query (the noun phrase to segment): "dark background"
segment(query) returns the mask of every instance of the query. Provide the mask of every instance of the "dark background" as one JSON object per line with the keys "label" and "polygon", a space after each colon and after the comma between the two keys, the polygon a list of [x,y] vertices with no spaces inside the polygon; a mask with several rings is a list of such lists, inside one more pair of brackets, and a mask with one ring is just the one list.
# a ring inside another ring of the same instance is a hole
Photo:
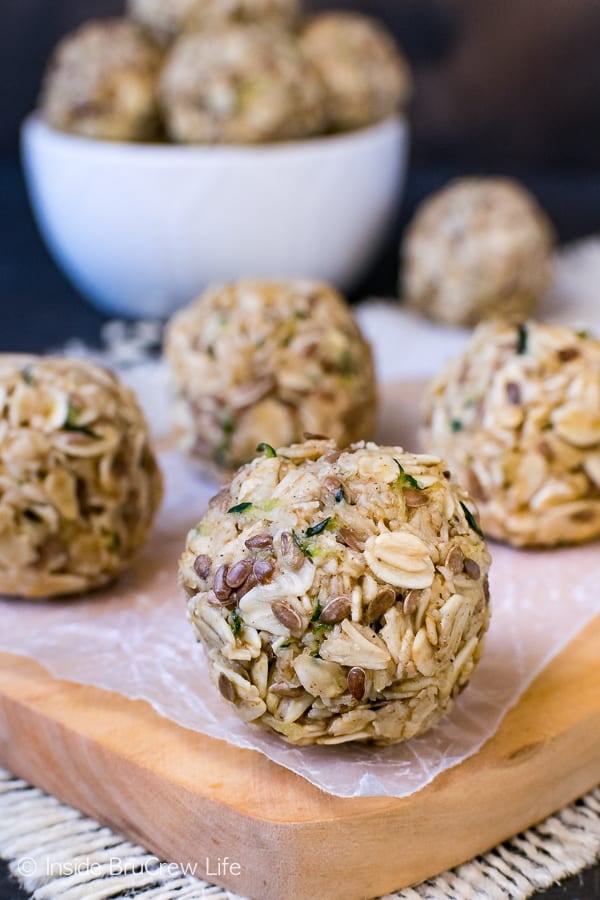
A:
{"label": "dark background", "polygon": [[[369,293],[394,295],[397,278],[397,252],[400,235],[419,200],[457,174],[507,173],[521,178],[548,211],[563,241],[600,230],[600,8],[599,0],[361,0],[306,0],[308,8],[341,7],[360,9],[381,17],[395,34],[414,70],[415,94],[411,111],[413,138],[412,161],[404,199],[390,238],[379,259],[351,300]],[[2,19],[0,35],[0,349],[33,351],[60,345],[73,335],[95,343],[103,317],[80,300],[53,264],[39,240],[29,211],[18,163],[18,129],[23,117],[34,107],[45,62],[58,37],[90,17],[121,14],[125,0],[0,0]]]}
{"label": "dark background", "polygon": [[[393,295],[397,281],[397,249],[402,230],[420,199],[455,175],[481,173],[514,175],[522,179],[548,211],[562,240],[570,240],[600,229],[600,3],[596,0],[340,0],[305,0],[308,8],[338,7],[360,9],[382,18],[394,33],[414,68],[415,92],[411,113],[413,138],[412,161],[404,199],[390,238],[375,266],[350,299],[370,293]],[[0,0],[2,16],[0,39],[0,349],[33,351],[59,345],[73,335],[95,343],[103,317],[80,299],[53,264],[39,240],[29,211],[18,163],[18,129],[23,117],[34,107],[45,63],[58,37],[90,17],[121,14],[125,0]]]}
{"label": "dark background", "polygon": [[[593,0],[353,0],[306,0],[307,8],[340,7],[361,9],[381,17],[395,33],[415,71],[416,93],[413,111],[416,160],[440,159],[498,166],[529,163],[539,166],[588,166],[597,171],[600,158],[600,4]],[[58,37],[90,17],[121,14],[125,0],[2,0],[2,27],[0,31],[0,79],[2,102],[0,125],[0,153],[15,153],[18,124],[34,104],[44,63]]]}

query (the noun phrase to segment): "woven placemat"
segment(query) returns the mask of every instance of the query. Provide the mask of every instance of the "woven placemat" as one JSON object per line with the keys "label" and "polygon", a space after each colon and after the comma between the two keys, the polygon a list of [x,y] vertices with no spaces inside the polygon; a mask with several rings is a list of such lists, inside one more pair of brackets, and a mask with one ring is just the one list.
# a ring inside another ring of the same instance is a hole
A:
{"label": "woven placemat", "polygon": [[[209,900],[239,900],[239,896],[194,877],[193,867],[186,872],[174,864],[168,864],[36,788],[0,770],[0,856],[7,860],[11,871],[35,900],[101,900],[126,896],[146,900]],[[600,787],[539,824],[482,856],[419,885],[387,896],[389,900],[445,900],[521,900],[594,863],[600,856]]]}

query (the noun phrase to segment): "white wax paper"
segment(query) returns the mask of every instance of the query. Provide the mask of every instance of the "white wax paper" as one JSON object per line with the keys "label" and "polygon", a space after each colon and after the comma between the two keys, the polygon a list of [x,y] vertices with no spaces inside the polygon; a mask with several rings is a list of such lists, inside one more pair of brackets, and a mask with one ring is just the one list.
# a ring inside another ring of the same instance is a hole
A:
{"label": "white wax paper", "polygon": [[[493,563],[490,577],[493,615],[484,656],[469,686],[446,719],[425,736],[392,748],[350,747],[293,748],[278,738],[240,721],[228,709],[209,680],[203,654],[185,618],[185,600],[176,585],[176,568],[187,530],[198,521],[217,486],[200,478],[179,455],[169,452],[160,457],[167,482],[167,497],[151,539],[133,569],[116,585],[81,601],[38,603],[0,599],[0,650],[33,657],[57,677],[112,690],[134,699],[146,700],[162,715],[188,728],[261,753],[332,794],[345,797],[383,795],[402,797],[419,790],[441,773],[475,753],[495,732],[506,711],[514,705],[538,672],[600,611],[600,544],[542,552],[524,552],[492,544]],[[464,349],[469,332],[433,324],[401,308],[396,301],[368,302],[356,309],[362,326],[373,346],[380,381],[432,376],[447,358]],[[123,379],[137,392],[156,439],[168,434],[168,398],[164,366],[147,355],[160,336],[159,324],[141,322],[129,327],[116,321],[105,328],[106,351],[93,353],[78,341],[63,349],[114,365]],[[569,323],[584,323],[600,333],[600,315],[595,288],[600,267],[600,240],[565,249],[556,259],[554,284],[542,307],[541,317]],[[418,387],[405,394],[401,410],[395,392],[383,391],[380,440],[411,446],[417,425]]]}
{"label": "white wax paper", "polygon": [[347,797],[385,795],[401,797],[417,791],[442,772],[473,754],[495,731],[502,718],[542,667],[599,611],[598,584],[600,571],[598,545],[542,553],[520,552],[492,545],[494,560],[491,573],[492,623],[483,660],[451,714],[431,733],[402,745],[383,749],[364,746],[294,748],[258,728],[241,722],[226,706],[209,680],[201,647],[195,643],[185,615],[185,601],[176,584],[176,565],[187,531],[200,517],[216,485],[201,480],[176,453],[168,452],[161,459],[167,482],[167,496],[154,533],[135,566],[118,584],[83,600],[36,602],[0,599],[0,650],[33,657],[57,677],[112,690],[129,697],[148,701],[159,713],[185,727],[260,752],[331,794]]}

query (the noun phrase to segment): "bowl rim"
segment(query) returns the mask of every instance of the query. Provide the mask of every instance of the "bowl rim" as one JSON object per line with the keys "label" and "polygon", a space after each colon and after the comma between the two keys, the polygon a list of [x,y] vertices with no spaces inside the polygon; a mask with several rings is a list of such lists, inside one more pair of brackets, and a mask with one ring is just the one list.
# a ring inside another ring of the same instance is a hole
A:
{"label": "bowl rim", "polygon": [[371,125],[338,134],[322,135],[302,139],[251,145],[237,144],[217,144],[205,145],[197,144],[149,143],[102,140],[60,131],[44,121],[40,111],[36,110],[24,119],[21,126],[21,140],[24,144],[33,133],[65,151],[96,154],[105,158],[114,157],[134,159],[136,164],[155,162],[201,159],[206,161],[234,157],[252,159],[269,155],[299,155],[316,151],[335,150],[370,141],[377,136],[386,132],[397,134],[406,132],[409,124],[407,116],[401,113],[395,114]]}

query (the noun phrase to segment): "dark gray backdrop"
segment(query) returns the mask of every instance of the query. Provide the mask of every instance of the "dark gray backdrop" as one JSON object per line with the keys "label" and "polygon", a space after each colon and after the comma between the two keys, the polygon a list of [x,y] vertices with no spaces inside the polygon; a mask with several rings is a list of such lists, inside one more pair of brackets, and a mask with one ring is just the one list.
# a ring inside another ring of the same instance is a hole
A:
{"label": "dark gray backdrop", "polygon": [[[395,33],[414,65],[417,89],[413,109],[416,160],[457,158],[494,165],[532,163],[537,165],[586,166],[597,168],[600,158],[600,8],[599,0],[339,0],[307,0],[307,7],[343,7],[363,9],[383,18]],[[0,0],[0,156],[15,153],[19,122],[35,102],[43,67],[51,48],[60,35],[90,17],[120,14],[125,0]]]}

